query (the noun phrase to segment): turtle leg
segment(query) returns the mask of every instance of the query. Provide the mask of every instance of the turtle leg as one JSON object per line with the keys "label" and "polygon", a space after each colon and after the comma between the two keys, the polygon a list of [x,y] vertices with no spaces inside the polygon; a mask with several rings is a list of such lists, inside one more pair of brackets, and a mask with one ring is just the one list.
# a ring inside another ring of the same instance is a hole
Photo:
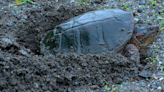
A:
{"label": "turtle leg", "polygon": [[139,50],[138,49],[135,45],[131,44],[127,44],[124,49],[124,56],[130,59],[131,60],[135,61],[137,65],[139,64],[140,60]]}

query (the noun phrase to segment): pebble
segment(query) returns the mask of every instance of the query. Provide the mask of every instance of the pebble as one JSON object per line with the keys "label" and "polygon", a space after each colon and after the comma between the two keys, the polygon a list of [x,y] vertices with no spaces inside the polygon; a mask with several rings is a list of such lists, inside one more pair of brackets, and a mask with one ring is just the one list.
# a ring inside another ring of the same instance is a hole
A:
{"label": "pebble", "polygon": [[164,77],[163,77],[159,79],[160,81],[164,80]]}
{"label": "pebble", "polygon": [[1,60],[0,64],[1,66],[5,66],[6,64],[6,62],[2,62]]}
{"label": "pebble", "polygon": [[140,20],[138,18],[134,18],[134,21],[138,22]]}
{"label": "pebble", "polygon": [[160,91],[161,89],[162,91],[162,87],[160,86],[156,88]]}
{"label": "pebble", "polygon": [[75,86],[79,85],[79,82],[75,81],[77,82],[74,82],[74,85],[77,85]]}
{"label": "pebble", "polygon": [[145,5],[145,1],[144,0],[140,0],[142,1],[139,1],[139,5]]}
{"label": "pebble", "polygon": [[160,14],[164,12],[164,11],[160,10],[158,10],[159,15]]}
{"label": "pebble", "polygon": [[128,85],[130,83],[124,82],[122,82],[122,85]]}
{"label": "pebble", "polygon": [[50,91],[44,91],[47,92],[52,92]]}
{"label": "pebble", "polygon": [[34,86],[35,84],[35,88],[38,88],[39,86],[35,81]]}
{"label": "pebble", "polygon": [[4,69],[9,69],[11,67],[9,66],[4,66]]}
{"label": "pebble", "polygon": [[141,84],[140,87],[145,87],[145,84]]}
{"label": "pebble", "polygon": [[24,14],[23,19],[26,19],[29,18],[25,15]]}
{"label": "pebble", "polygon": [[8,22],[7,25],[8,26],[10,27],[14,24],[12,22]]}

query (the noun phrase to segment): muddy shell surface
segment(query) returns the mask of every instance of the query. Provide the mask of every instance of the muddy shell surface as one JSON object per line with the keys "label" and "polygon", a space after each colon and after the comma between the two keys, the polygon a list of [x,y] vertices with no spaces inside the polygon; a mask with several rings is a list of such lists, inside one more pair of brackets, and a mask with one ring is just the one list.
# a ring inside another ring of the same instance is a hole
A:
{"label": "muddy shell surface", "polygon": [[130,39],[132,35],[134,27],[134,21],[132,12],[128,12],[118,9],[108,9],[104,10],[99,10],[88,12],[70,19],[61,24],[56,26],[54,30],[47,34],[40,43],[40,52],[43,54],[65,54],[69,53],[86,54],[98,54],[104,52],[117,52],[125,46],[126,44]]}

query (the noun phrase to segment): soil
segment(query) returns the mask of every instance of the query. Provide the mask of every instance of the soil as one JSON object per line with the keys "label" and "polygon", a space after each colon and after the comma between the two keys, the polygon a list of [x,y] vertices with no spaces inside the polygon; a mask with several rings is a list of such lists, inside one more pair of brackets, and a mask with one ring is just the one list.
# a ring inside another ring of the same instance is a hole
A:
{"label": "soil", "polygon": [[[8,0],[4,1],[0,1],[0,6],[2,7],[0,10],[0,91],[5,92],[54,92],[92,92],[90,91],[101,92],[106,91],[105,84],[112,88],[112,85],[120,84],[123,82],[127,82],[145,80],[145,78],[150,78],[153,72],[155,72],[156,67],[156,63],[151,64],[152,61],[144,59],[152,54],[147,54],[148,50],[141,54],[141,61],[139,65],[132,61],[127,59],[120,54],[106,53],[91,55],[90,54],[86,55],[80,54],[81,55],[73,54],[62,55],[52,56],[44,56],[39,54],[39,45],[42,38],[49,32],[55,28],[55,26],[63,22],[68,19],[86,12],[99,9],[99,8],[93,5],[87,5],[83,4],[79,5],[76,5],[72,3],[64,2],[57,2],[54,0],[47,0],[49,1],[41,0],[33,0],[38,4],[32,4],[29,2],[13,7],[9,7],[9,4],[13,4],[13,0]],[[144,71],[146,75],[140,74]],[[128,92],[129,90],[125,91]]]}

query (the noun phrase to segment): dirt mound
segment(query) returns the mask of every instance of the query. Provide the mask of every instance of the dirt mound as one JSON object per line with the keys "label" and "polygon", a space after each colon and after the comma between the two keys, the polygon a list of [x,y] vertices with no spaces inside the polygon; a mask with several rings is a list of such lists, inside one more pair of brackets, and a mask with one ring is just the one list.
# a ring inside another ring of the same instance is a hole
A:
{"label": "dirt mound", "polygon": [[[99,88],[104,87],[102,86],[107,85],[112,86],[113,82],[118,84],[122,82],[123,81],[130,81],[130,77],[136,80],[140,79],[138,76],[139,68],[137,67],[133,61],[126,60],[122,55],[118,54],[114,54],[110,53],[106,54],[94,55],[78,55],[74,54],[62,55],[52,56],[48,57],[44,56],[37,56],[30,58],[26,58],[26,57],[9,54],[6,57],[6,53],[1,53],[0,56],[1,56],[0,61],[0,68],[1,72],[0,73],[1,79],[0,86],[0,90],[7,91],[27,91],[33,90],[34,91],[58,91],[56,92],[63,91],[72,91],[76,88],[79,87],[88,86],[89,89],[85,89],[87,90],[91,89],[90,86],[95,85]],[[148,67],[146,68],[150,68],[154,65],[148,65]],[[139,67],[143,67],[139,69],[142,69],[144,67],[142,66]],[[78,90],[80,89],[75,89]]]}

